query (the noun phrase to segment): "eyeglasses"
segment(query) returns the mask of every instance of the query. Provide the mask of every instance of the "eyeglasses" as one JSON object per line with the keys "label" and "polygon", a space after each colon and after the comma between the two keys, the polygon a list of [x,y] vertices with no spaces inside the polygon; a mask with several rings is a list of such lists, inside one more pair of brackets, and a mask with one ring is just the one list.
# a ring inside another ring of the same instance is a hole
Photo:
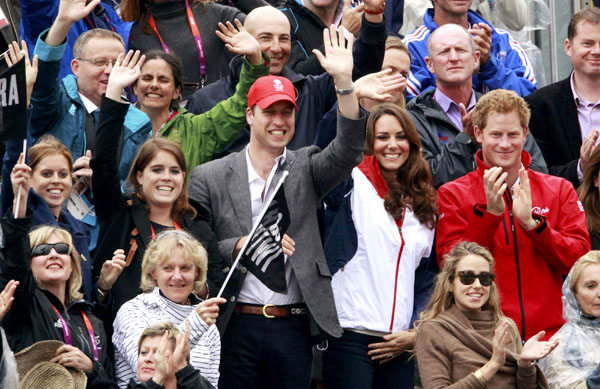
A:
{"label": "eyeglasses", "polygon": [[98,67],[105,67],[109,65],[115,66],[116,60],[111,60],[105,59],[99,58],[101,59],[93,58],[89,59],[83,58],[77,58],[77,60],[85,61],[90,63]]}
{"label": "eyeglasses", "polygon": [[479,279],[480,284],[483,286],[490,286],[495,279],[497,275],[489,272],[483,272],[476,274],[470,270],[460,271],[456,273],[459,277],[460,281],[463,285],[472,285],[475,281],[475,279]]}
{"label": "eyeglasses", "polygon": [[69,253],[70,249],[70,245],[65,243],[55,243],[53,244],[41,244],[34,247],[31,251],[32,258],[33,257],[44,255],[48,255],[53,247],[57,253],[64,255]]}

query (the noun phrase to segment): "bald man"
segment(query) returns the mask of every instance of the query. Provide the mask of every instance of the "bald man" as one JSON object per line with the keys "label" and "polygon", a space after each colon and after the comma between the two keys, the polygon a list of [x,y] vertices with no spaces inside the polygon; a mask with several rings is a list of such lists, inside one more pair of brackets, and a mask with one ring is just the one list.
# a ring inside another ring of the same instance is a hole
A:
{"label": "bald man", "polygon": [[[333,80],[327,73],[317,76],[305,76],[298,74],[287,66],[291,48],[291,38],[289,21],[282,12],[273,7],[258,7],[247,15],[244,26],[258,41],[262,49],[271,59],[271,74],[286,77],[291,81],[298,93],[297,100],[298,112],[295,119],[296,132],[293,138],[287,146],[288,149],[295,150],[313,144],[318,123],[337,101]],[[358,39],[354,45],[354,58],[353,81],[369,73],[380,71],[383,61],[387,32],[382,14],[364,14]],[[220,101],[228,98],[233,94],[238,81],[242,62],[242,57],[236,57],[230,62],[230,75],[196,92],[188,102],[186,107],[191,113],[200,114],[209,110]],[[226,149],[221,156],[242,150],[249,142],[249,130],[245,129]],[[372,2],[384,2],[381,0],[368,0]]]}

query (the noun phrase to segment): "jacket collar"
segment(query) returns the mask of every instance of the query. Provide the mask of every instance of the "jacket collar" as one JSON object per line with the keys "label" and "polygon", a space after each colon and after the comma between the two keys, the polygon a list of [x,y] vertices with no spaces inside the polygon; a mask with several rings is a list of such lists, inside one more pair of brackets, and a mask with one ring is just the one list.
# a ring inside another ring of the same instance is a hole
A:
{"label": "jacket collar", "polygon": [[358,167],[360,171],[364,173],[371,183],[376,190],[378,194],[382,199],[385,198],[389,190],[389,188],[383,176],[378,162],[376,157],[372,155],[368,156],[365,156],[363,160]]}

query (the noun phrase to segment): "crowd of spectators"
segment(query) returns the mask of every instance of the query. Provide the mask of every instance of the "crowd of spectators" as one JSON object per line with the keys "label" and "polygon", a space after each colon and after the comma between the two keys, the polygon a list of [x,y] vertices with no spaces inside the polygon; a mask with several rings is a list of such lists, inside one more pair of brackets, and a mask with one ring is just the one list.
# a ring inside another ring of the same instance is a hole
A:
{"label": "crowd of spectators", "polygon": [[0,387],[114,388],[461,388],[600,388],[600,241],[600,36],[600,9],[586,7],[571,18],[564,46],[574,68],[568,78],[539,89],[527,52],[501,26],[519,31],[529,22],[529,0],[404,1],[400,0],[8,0],[0,3],[0,38],[8,68],[24,61],[27,114],[21,125],[27,139],[4,142],[0,200],[2,243],[0,262]]}

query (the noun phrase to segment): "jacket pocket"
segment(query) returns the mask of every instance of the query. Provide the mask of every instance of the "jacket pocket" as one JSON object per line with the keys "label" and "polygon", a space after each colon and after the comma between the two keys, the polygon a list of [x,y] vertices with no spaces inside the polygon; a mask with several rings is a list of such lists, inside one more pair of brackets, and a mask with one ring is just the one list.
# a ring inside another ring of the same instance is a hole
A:
{"label": "jacket pocket", "polygon": [[332,277],[327,263],[324,261],[316,261],[317,268],[320,275],[326,277],[330,278]]}

